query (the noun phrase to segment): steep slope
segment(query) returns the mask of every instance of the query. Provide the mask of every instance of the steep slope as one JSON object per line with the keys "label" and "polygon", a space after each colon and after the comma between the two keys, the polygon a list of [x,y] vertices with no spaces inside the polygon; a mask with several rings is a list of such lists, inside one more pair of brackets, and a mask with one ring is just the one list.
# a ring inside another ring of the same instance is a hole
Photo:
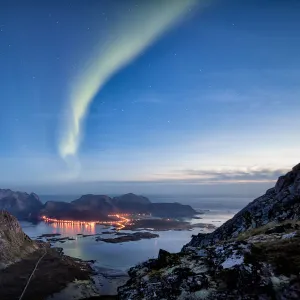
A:
{"label": "steep slope", "polygon": [[31,240],[22,230],[16,218],[12,216],[12,215],[5,211],[1,210],[0,213],[0,269],[9,265],[25,257],[39,248],[38,244]]}
{"label": "steep slope", "polygon": [[268,190],[265,194],[251,202],[231,219],[212,233],[207,235],[201,234],[195,236],[187,246],[199,246],[211,244],[220,241],[236,237],[241,233],[251,229],[259,227],[271,222],[280,222],[288,219],[299,220],[300,218],[300,164],[298,164],[289,172],[285,175],[280,177],[274,187]]}
{"label": "steep slope", "polygon": [[211,300],[240,299],[254,300],[300,299],[300,213],[299,209],[300,203],[299,185],[300,179],[300,164],[293,168],[291,172],[279,178],[274,188],[269,190],[262,196],[253,201],[230,220],[211,234],[199,234],[177,254],[172,254],[160,249],[158,259],[151,259],[134,267],[129,270],[130,280],[118,290],[119,299],[143,300],[174,299],[182,300],[201,299]]}
{"label": "steep slope", "polygon": [[[16,218],[5,211],[0,211],[0,299],[4,300],[19,299],[31,275],[33,275],[24,295],[22,299],[26,300],[39,299],[48,299],[47,297],[64,289],[69,284],[73,284],[79,298],[80,294],[79,288],[81,280],[86,281],[86,286],[88,287],[85,291],[87,295],[95,295],[96,290],[90,277],[94,272],[89,264],[78,259],[72,258],[64,255],[61,248],[53,248],[47,243],[35,241],[31,240],[22,230]],[[80,298],[85,298],[83,294]]]}
{"label": "steep slope", "polygon": [[5,210],[11,213],[19,219],[22,220],[33,220],[37,218],[39,212],[43,205],[37,195],[33,193],[30,194],[22,192],[15,192],[9,189],[0,189],[0,209]]}

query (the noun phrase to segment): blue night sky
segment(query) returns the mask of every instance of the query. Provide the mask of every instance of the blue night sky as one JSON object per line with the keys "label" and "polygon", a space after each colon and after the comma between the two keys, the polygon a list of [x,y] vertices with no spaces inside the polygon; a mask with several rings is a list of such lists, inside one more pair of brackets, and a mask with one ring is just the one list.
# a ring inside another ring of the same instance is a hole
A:
{"label": "blue night sky", "polygon": [[279,175],[299,162],[300,94],[300,1],[296,0],[218,0],[205,1],[197,0],[124,0],[74,1],[54,0],[50,1],[0,0],[0,138],[0,184],[2,188],[12,188],[45,193],[116,193],[120,192],[159,193],[255,193],[264,191]]}

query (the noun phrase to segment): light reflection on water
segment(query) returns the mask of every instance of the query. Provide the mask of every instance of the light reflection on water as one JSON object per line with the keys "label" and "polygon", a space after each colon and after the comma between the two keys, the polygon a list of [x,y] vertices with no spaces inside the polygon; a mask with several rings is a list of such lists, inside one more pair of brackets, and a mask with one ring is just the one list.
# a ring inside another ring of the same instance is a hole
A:
{"label": "light reflection on water", "polygon": [[84,224],[86,225],[81,224],[63,223],[48,223],[50,227],[54,228],[53,229],[53,233],[60,233],[63,235],[70,236],[81,233],[84,234],[96,234],[96,228],[95,224]]}

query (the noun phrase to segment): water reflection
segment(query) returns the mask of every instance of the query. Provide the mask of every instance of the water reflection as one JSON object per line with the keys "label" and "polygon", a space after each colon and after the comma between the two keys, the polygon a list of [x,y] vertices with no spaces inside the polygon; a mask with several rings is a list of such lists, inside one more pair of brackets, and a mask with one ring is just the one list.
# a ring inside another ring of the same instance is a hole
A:
{"label": "water reflection", "polygon": [[72,223],[49,223],[49,225],[52,229],[52,233],[56,233],[58,232],[62,234],[63,235],[72,236],[70,235],[83,234],[96,234],[96,225],[93,223],[86,224]]}

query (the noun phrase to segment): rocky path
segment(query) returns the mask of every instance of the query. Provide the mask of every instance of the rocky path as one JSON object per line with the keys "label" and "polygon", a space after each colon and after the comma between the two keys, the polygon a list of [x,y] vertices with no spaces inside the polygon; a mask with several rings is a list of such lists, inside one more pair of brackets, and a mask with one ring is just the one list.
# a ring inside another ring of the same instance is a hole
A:
{"label": "rocky path", "polygon": [[44,252],[44,254],[40,257],[35,266],[30,276],[22,293],[19,299],[20,300],[23,298],[25,293],[32,278],[35,273],[35,270],[36,272],[38,266],[41,261],[45,256],[47,254],[47,250],[45,247]]}

